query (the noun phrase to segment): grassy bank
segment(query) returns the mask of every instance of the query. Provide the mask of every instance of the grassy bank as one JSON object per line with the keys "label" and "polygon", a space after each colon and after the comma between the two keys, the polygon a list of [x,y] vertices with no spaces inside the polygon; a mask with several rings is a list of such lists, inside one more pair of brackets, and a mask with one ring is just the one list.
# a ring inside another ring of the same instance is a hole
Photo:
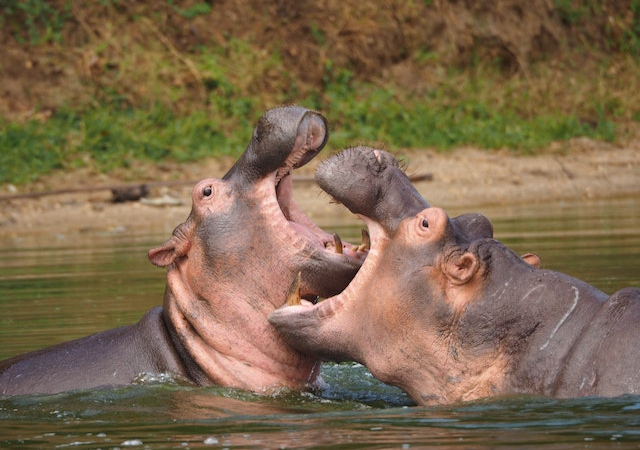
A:
{"label": "grassy bank", "polygon": [[[383,86],[358,82],[345,73],[327,82],[325,89],[295,101],[299,104],[321,111],[328,117],[331,127],[330,148],[337,149],[356,144],[376,145],[391,149],[430,147],[445,151],[455,146],[473,145],[488,149],[508,148],[514,151],[529,153],[545,148],[552,142],[582,136],[609,141],[617,140],[616,121],[624,119],[615,109],[616,101],[585,84],[578,87],[586,93],[582,98],[573,97],[575,105],[553,105],[559,100],[541,98],[554,96],[553,92],[533,92],[533,83],[519,78],[505,79],[498,74],[458,72],[450,75],[449,80],[417,96],[393,85]],[[133,107],[118,101],[102,102],[93,108],[78,110],[66,106],[45,120],[31,119],[24,122],[3,121],[0,136],[0,183],[27,183],[55,169],[70,169],[90,165],[103,172],[133,164],[136,160],[161,161],[168,158],[180,162],[222,155],[239,155],[250,138],[253,125],[265,108],[279,104],[277,99],[272,105],[235,92],[222,98],[215,92],[210,93],[211,106],[188,112],[175,111],[160,103]]]}
{"label": "grassy bank", "polygon": [[[489,149],[505,148],[524,153],[536,152],[552,143],[582,136],[612,142],[624,138],[621,125],[640,122],[640,72],[637,18],[628,22],[613,52],[588,44],[526,60],[519,53],[510,59],[504,52],[482,53],[488,46],[475,48],[475,56],[459,64],[418,43],[402,50],[402,58],[384,65],[355,57],[344,61],[334,49],[332,29],[316,22],[309,27],[306,47],[287,48],[287,41],[260,42],[260,36],[242,35],[241,31],[178,45],[182,31],[169,28],[176,21],[194,27],[214,13],[204,4],[181,5],[168,1],[162,16],[141,17],[128,3],[101,2],[108,31],[87,18],[96,12],[73,9],[70,2],[56,2],[57,8],[35,14],[26,6],[44,4],[39,0],[18,2],[23,8],[5,9],[4,23],[17,47],[22,48],[29,71],[41,55],[70,55],[70,46],[82,56],[78,79],[66,78],[61,89],[46,91],[51,75],[40,80],[46,92],[26,114],[5,114],[0,120],[0,183],[24,184],[50,172],[88,166],[104,172],[131,165],[138,161],[191,161],[219,155],[239,155],[250,138],[253,125],[266,108],[292,102],[320,111],[328,118],[331,129],[330,148],[337,149],[356,144],[369,144],[391,149],[431,147],[444,151],[456,146],[471,145]],[[597,13],[596,2],[582,2],[592,9],[569,10],[566,2],[557,2],[562,22],[571,27]],[[306,77],[299,64],[290,64],[290,55],[318,50],[323,57],[313,63],[313,74]],[[63,57],[54,76],[70,72],[68,56]],[[26,17],[29,26],[23,29],[14,25]],[[85,33],[71,46],[76,30]]]}

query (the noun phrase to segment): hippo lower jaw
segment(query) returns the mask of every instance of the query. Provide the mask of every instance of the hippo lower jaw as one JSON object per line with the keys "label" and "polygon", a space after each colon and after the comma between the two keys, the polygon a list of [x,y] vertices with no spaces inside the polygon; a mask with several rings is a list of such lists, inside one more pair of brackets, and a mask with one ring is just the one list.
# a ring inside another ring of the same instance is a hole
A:
{"label": "hippo lower jaw", "polygon": [[269,315],[269,321],[284,338],[287,343],[303,353],[311,354],[324,359],[339,361],[353,360],[364,363],[357,350],[346,343],[354,343],[355,339],[343,335],[358,327],[342,323],[352,314],[346,311],[356,302],[351,301],[375,278],[375,272],[380,263],[380,252],[389,238],[388,232],[378,223],[371,219],[358,215],[368,228],[366,235],[370,242],[366,257],[359,271],[343,291],[336,295],[316,302],[307,301],[301,290],[300,277],[294,278],[284,305]]}

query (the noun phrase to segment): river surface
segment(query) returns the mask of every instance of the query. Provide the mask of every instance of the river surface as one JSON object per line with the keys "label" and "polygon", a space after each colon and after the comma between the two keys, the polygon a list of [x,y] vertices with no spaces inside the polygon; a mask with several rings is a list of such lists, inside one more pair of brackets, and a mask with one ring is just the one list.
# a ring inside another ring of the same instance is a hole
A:
{"label": "river surface", "polygon": [[[363,366],[353,363],[325,364],[322,371],[325,384],[315,393],[282,392],[266,396],[225,388],[200,388],[156,377],[141,377],[135,385],[53,395],[40,395],[0,398],[0,449],[70,448],[74,449],[159,448],[310,449],[528,448],[566,449],[640,448],[640,396],[562,400],[526,396],[493,399],[438,407],[416,407],[401,391],[376,381]],[[146,251],[169,237],[165,229],[154,233],[122,229],[109,232],[0,238],[0,359],[139,320],[145,311],[161,303],[164,287],[164,270],[153,267],[146,259]],[[609,294],[625,286],[640,286],[640,197],[618,199],[477,208],[493,221],[496,237],[518,252],[536,252],[541,258],[543,266],[585,280]],[[346,240],[356,241],[360,228],[354,219],[324,217],[311,217],[329,231],[336,231]],[[466,212],[451,210],[450,215]]]}

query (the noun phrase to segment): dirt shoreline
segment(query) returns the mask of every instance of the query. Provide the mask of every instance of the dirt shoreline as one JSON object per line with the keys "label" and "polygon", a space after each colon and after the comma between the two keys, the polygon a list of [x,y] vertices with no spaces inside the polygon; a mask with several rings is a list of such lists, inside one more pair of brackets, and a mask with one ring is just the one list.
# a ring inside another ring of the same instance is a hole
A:
{"label": "dirt shoreline", "polygon": [[[417,188],[431,204],[458,210],[473,210],[482,205],[506,205],[547,202],[562,199],[590,199],[640,195],[640,145],[615,146],[586,139],[576,139],[535,156],[519,156],[507,151],[487,151],[464,147],[447,153],[424,150],[394,151],[405,161],[409,175],[431,175],[431,179],[416,182]],[[46,235],[104,232],[144,232],[149,229],[166,229],[168,233],[186,218],[191,208],[191,184],[153,188],[146,202],[111,203],[112,193],[107,190],[51,195],[38,198],[0,201],[0,237],[12,239],[35,234]],[[109,176],[80,171],[53,175],[39,182],[22,188],[18,192],[38,192],[62,189],[113,185],[121,183],[201,179],[222,176],[232,164],[232,160],[211,159],[197,163],[177,165],[165,164],[157,166],[143,165]],[[328,199],[312,181],[298,181],[295,186],[296,198],[312,219],[336,213],[336,205],[328,205]],[[305,178],[311,177],[317,161],[295,172]],[[0,196],[17,192],[9,186],[1,186]],[[328,153],[317,160],[328,158]]]}

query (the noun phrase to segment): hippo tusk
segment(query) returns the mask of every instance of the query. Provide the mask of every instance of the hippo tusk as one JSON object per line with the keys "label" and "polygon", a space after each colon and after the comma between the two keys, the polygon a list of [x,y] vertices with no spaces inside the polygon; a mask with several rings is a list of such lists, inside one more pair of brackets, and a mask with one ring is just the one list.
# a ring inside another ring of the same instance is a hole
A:
{"label": "hippo tusk", "polygon": [[[354,247],[356,252],[366,252],[370,250],[371,245],[371,241],[369,233],[366,229],[362,229],[362,243],[358,246]],[[334,250],[336,254],[343,254],[344,250],[343,242],[338,234],[334,232],[333,236],[333,240]],[[329,242],[325,243],[325,247],[327,247],[331,244]]]}
{"label": "hippo tusk", "polygon": [[300,291],[301,281],[301,272],[298,273],[294,280],[289,288],[287,295],[287,305],[290,306],[300,305],[301,303]]}
{"label": "hippo tusk", "polygon": [[358,248],[359,251],[369,251],[371,246],[371,241],[370,236],[367,230],[366,229],[362,229],[361,231],[362,235],[362,242],[360,246]]}
{"label": "hippo tusk", "polygon": [[333,234],[335,248],[335,252],[338,254],[343,254],[343,245],[341,240],[338,234],[336,233]]}

